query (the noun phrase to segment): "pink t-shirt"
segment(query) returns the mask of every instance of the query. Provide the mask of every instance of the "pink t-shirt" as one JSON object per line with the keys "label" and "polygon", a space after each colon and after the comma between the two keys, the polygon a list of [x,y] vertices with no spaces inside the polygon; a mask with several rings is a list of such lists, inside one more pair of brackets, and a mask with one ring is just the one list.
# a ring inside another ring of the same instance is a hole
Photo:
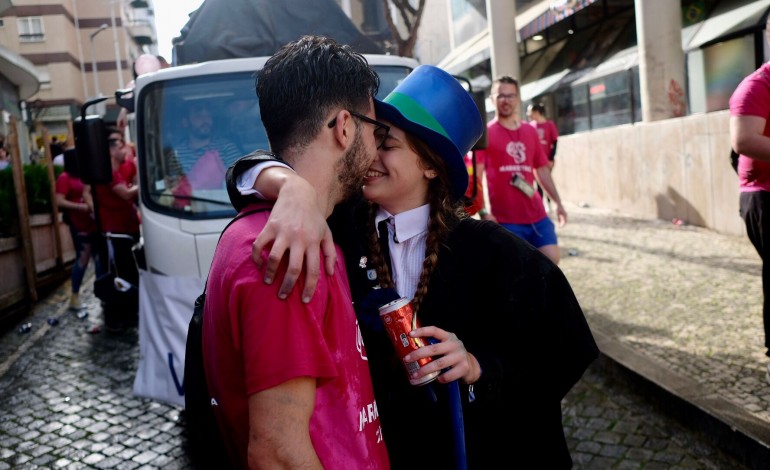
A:
{"label": "pink t-shirt", "polygon": [[531,198],[511,184],[513,174],[519,174],[534,189],[535,179],[534,170],[548,165],[548,157],[544,154],[536,130],[528,125],[520,125],[516,131],[505,128],[495,119],[488,124],[488,145],[486,149],[477,151],[478,162],[484,164],[487,180],[491,212],[501,224],[530,224],[541,220],[547,216],[541,197],[536,190]]}
{"label": "pink t-shirt", "polygon": [[555,125],[552,121],[548,120],[542,123],[533,120],[528,122],[537,131],[540,142],[546,157],[551,160],[550,156],[554,145],[558,138],[558,131]]}
{"label": "pink t-shirt", "polygon": [[[315,406],[310,423],[310,436],[317,455],[325,468],[349,468],[386,469],[389,464],[369,372],[368,361],[352,303],[343,257],[339,248],[334,276],[327,276],[322,268],[316,291],[309,305],[301,302],[302,277],[286,301],[277,298],[278,281],[269,286],[262,282],[264,274],[257,269],[251,258],[251,246],[255,237],[263,228],[270,213],[266,211],[251,215],[235,223],[226,231],[218,245],[209,275],[204,317],[203,352],[209,390],[217,403],[215,412],[232,458],[246,468],[249,430],[248,399],[250,395],[298,377],[318,378]],[[281,280],[285,271],[284,265],[276,277]],[[260,207],[253,205],[243,210]]]}
{"label": "pink t-shirt", "polygon": [[[80,179],[70,176],[67,172],[63,172],[57,177],[56,184],[56,193],[61,194],[69,201],[80,203],[86,203],[82,197],[84,185]],[[97,230],[95,221],[90,213],[71,209],[67,209],[68,215],[71,225],[78,233],[85,234],[94,234]]]}
{"label": "pink t-shirt", "polygon": [[[770,137],[770,64],[763,64],[760,68],[743,80],[733,93],[729,101],[730,111],[730,116],[757,116],[766,120],[763,135]],[[770,191],[770,162],[764,162],[740,155],[738,165],[738,173],[741,192]]]}
{"label": "pink t-shirt", "polygon": [[133,200],[126,200],[117,195],[113,190],[116,185],[121,184],[130,187],[130,183],[126,181],[120,170],[112,172],[112,182],[106,185],[96,185],[94,186],[97,199],[101,228],[103,232],[131,234],[135,234],[140,231],[139,224],[138,212]]}

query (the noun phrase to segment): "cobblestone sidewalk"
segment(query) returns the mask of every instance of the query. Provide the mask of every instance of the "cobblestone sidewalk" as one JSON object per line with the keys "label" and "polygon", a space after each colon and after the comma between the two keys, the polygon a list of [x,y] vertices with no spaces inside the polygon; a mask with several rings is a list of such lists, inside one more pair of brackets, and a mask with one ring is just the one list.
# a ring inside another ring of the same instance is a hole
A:
{"label": "cobblestone sidewalk", "polygon": [[[569,223],[559,230],[562,259],[560,265],[572,285],[594,331],[615,350],[632,352],[679,383],[662,384],[690,401],[740,427],[746,422],[751,432],[770,446],[770,387],[764,378],[768,358],[764,355],[762,323],[761,261],[747,238],[724,235],[704,229],[657,220],[641,220],[597,209],[568,205]],[[736,409],[746,415],[734,422]]]}

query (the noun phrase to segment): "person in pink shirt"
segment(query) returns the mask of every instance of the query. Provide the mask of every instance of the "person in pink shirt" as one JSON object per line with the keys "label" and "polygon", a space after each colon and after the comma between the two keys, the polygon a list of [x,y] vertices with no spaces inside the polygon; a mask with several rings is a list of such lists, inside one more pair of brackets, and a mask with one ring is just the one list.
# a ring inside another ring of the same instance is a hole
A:
{"label": "person in pink shirt", "polygon": [[[278,284],[266,284],[263,273],[251,259],[253,235],[264,230],[270,213],[269,209],[249,215],[249,211],[272,208],[266,203],[252,203],[241,209],[243,216],[225,231],[216,250],[207,282],[202,341],[204,370],[216,419],[233,468],[384,469],[390,468],[370,375],[367,354],[357,322],[342,254],[335,246],[336,262],[329,274],[323,262],[315,296],[306,304],[297,289],[283,301],[278,298]],[[363,56],[326,37],[306,36],[283,47],[267,61],[258,76],[257,89],[262,118],[272,150],[316,188],[318,209],[328,217],[335,205],[359,188],[378,148],[388,136],[388,127],[374,120],[374,98],[380,81]],[[267,251],[257,254],[267,260]],[[285,264],[279,273],[286,274]]]}
{"label": "person in pink shirt", "polygon": [[[539,102],[530,104],[527,108],[526,115],[529,120],[528,123],[536,129],[544,152],[547,156],[549,160],[548,166],[550,171],[553,172],[558,136],[558,131],[555,124],[551,120],[547,119],[545,107],[543,103]],[[542,198],[543,191],[541,186],[537,184],[537,189]],[[550,197],[548,203],[550,211]]]}
{"label": "person in pink shirt", "polygon": [[[763,318],[765,355],[770,359],[770,63],[765,63],[740,83],[730,98],[730,129],[732,149],[739,154],[737,170],[740,188],[739,212],[744,220],[748,236],[763,261],[762,275],[763,293]],[[766,380],[770,385],[770,362],[767,363]],[[767,26],[768,42],[770,42],[770,17]]]}
{"label": "person in pink shirt", "polygon": [[[64,170],[57,178],[55,188],[55,196],[58,207],[65,213],[76,255],[71,274],[71,292],[69,309],[75,311],[82,309],[82,304],[79,297],[79,292],[85,272],[92,255],[92,250],[98,235],[95,221],[91,209],[83,198],[83,184],[77,175],[73,175]],[[65,152],[65,158],[74,158],[74,151]]]}
{"label": "person in pink shirt", "polygon": [[[106,274],[110,273],[136,287],[139,283],[139,273],[133,252],[133,246],[140,240],[140,221],[136,203],[138,196],[138,187],[125,179],[120,169],[126,158],[127,150],[123,135],[116,127],[109,127],[105,129],[112,172],[111,181],[105,184],[84,185],[83,197],[96,217],[96,224],[102,235],[96,251]],[[136,326],[138,319],[138,290],[130,289],[125,296],[113,296],[115,289],[108,287],[104,290],[99,287],[95,287],[95,294],[102,302],[105,329],[110,332],[121,332],[127,327]],[[97,275],[95,286],[111,286],[113,282]]]}
{"label": "person in pink shirt", "polygon": [[559,261],[559,252],[555,226],[546,213],[541,196],[534,187],[535,181],[542,186],[556,206],[557,215],[560,227],[567,223],[567,214],[551,177],[548,158],[543,150],[537,131],[531,126],[522,124],[520,109],[521,102],[517,80],[509,76],[503,76],[493,81],[491,97],[496,105],[496,116],[488,125],[488,147],[477,152],[477,164],[479,176],[486,179],[491,211],[481,208],[478,212],[483,219],[496,221],[543,252],[556,265]]}

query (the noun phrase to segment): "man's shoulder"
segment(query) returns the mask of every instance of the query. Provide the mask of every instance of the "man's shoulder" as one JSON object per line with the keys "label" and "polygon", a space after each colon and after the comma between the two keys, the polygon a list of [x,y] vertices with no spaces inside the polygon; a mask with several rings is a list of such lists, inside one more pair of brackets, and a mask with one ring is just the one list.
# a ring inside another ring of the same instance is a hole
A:
{"label": "man's shoulder", "polygon": [[[257,270],[256,266],[251,260],[251,252],[250,247],[255,239],[264,228],[270,213],[271,205],[265,204],[250,204],[241,210],[238,214],[223,231],[217,245],[217,249],[214,256],[214,264],[233,268],[233,272],[240,272],[244,268]],[[217,271],[212,266],[212,272]]]}
{"label": "man's shoulder", "polygon": [[731,115],[758,115],[765,116],[767,105],[770,105],[770,63],[766,63],[743,79],[733,92],[729,100],[729,104]]}
{"label": "man's shoulder", "polygon": [[231,140],[227,138],[223,137],[216,137],[211,139],[210,146],[221,148],[227,148],[231,147],[233,148],[237,148],[236,144]]}
{"label": "man's shoulder", "polygon": [[765,86],[770,87],[770,62],[764,64],[757,69],[749,75],[744,78],[737,88],[738,89],[744,88],[748,86],[753,86],[757,83],[761,84]]}
{"label": "man's shoulder", "polygon": [[539,140],[539,138],[536,127],[532,125],[524,125],[523,121],[519,128],[520,132],[522,136],[533,136]]}

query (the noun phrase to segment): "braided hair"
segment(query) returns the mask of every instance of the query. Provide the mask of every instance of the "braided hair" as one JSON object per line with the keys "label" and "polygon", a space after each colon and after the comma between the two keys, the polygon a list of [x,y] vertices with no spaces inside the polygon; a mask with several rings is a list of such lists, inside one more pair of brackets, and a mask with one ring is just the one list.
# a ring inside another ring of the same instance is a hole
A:
{"label": "braided hair", "polygon": [[[452,226],[461,219],[467,217],[462,200],[452,197],[447,167],[443,158],[422,141],[407,133],[406,138],[408,146],[420,156],[420,165],[424,168],[429,168],[435,170],[438,176],[430,180],[428,187],[428,201],[430,208],[425,256],[422,269],[414,297],[411,301],[413,312],[417,313],[422,302],[427,294],[430,280],[439,262],[439,253],[448,238]],[[370,235],[368,239],[369,251],[382,287],[394,287],[389,266],[382,253],[375,224],[375,218],[379,206],[374,203],[369,203],[369,222],[368,227]]]}

